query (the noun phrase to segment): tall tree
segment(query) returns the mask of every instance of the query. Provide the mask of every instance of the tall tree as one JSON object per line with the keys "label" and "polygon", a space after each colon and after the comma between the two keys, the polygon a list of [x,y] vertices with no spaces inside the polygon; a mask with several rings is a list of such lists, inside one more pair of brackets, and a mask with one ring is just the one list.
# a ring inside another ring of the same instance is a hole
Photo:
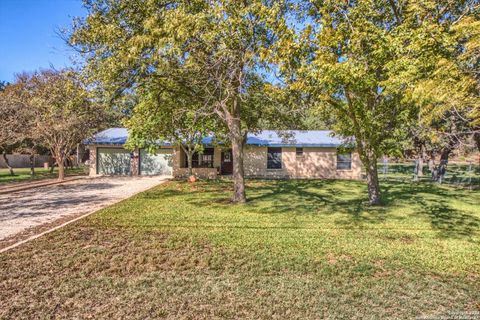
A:
{"label": "tall tree", "polygon": [[28,135],[24,136],[35,144],[39,144],[49,149],[51,153],[55,158],[59,168],[59,180],[65,179],[64,163],[67,156],[75,149],[76,145],[93,133],[104,123],[106,114],[102,108],[92,102],[84,85],[79,81],[74,72],[68,71],[43,70],[35,73],[20,75],[15,82],[16,90],[9,101],[15,103],[19,102],[27,112],[28,124]]}
{"label": "tall tree", "polygon": [[158,148],[160,142],[166,142],[179,147],[183,150],[187,158],[189,176],[193,175],[192,168],[192,160],[194,153],[199,153],[203,151],[203,140],[206,136],[219,131],[215,126],[215,118],[212,116],[206,116],[201,105],[196,97],[189,94],[183,90],[179,90],[172,87],[178,85],[173,82],[168,89],[158,90],[160,87],[165,88],[165,84],[151,87],[143,88],[140,94],[141,99],[138,104],[134,107],[132,116],[124,122],[129,129],[129,138],[127,142],[127,147],[133,148],[137,147],[146,148],[152,151]]}
{"label": "tall tree", "polygon": [[[434,132],[444,136],[439,138],[445,142],[441,154],[445,160],[456,145],[460,144],[480,130],[480,33],[480,2],[468,0],[455,1],[424,0],[416,2],[412,2],[406,9],[405,21],[400,34],[405,35],[414,30],[416,36],[409,38],[406,46],[402,49],[403,57],[399,61],[397,70],[402,77],[410,80],[412,84],[406,98],[415,103],[419,108],[420,121],[422,125],[432,128]],[[408,68],[403,64],[408,62]]]}
{"label": "tall tree", "polygon": [[289,75],[290,85],[299,90],[308,92],[311,97],[313,107],[326,119],[333,119],[333,130],[342,136],[353,136],[362,162],[366,170],[370,205],[381,204],[377,167],[378,158],[383,154],[387,154],[398,139],[400,123],[409,114],[401,103],[401,94],[387,84],[392,76],[389,72],[388,65],[395,57],[392,47],[391,30],[398,22],[393,12],[390,8],[389,1],[350,1],[342,2],[328,0],[307,2],[303,3],[301,14],[306,15],[303,27],[295,42],[283,44],[287,52],[279,48],[281,55],[287,59],[288,63],[284,63],[281,67],[285,72],[294,65],[294,73]]}
{"label": "tall tree", "polygon": [[[207,114],[216,116],[227,128],[232,147],[234,191],[232,201],[241,203],[246,201],[243,162],[243,148],[246,132],[258,128],[260,119],[274,113],[271,104],[259,103],[265,96],[261,93],[270,88],[265,82],[263,57],[267,56],[270,49],[277,39],[277,34],[285,29],[284,1],[276,1],[181,1],[156,0],[152,1],[132,1],[95,0],[85,2],[89,14],[86,19],[76,21],[69,41],[87,57],[87,69],[93,79],[114,94],[126,90],[134,90],[154,81],[174,81],[185,86],[188,91],[192,82],[195,88],[202,88],[195,93],[200,100]],[[183,70],[179,76],[177,70]]]}
{"label": "tall tree", "polygon": [[11,175],[14,175],[14,170],[10,165],[6,153],[11,151],[24,140],[28,131],[29,116],[28,118],[28,108],[24,103],[23,98],[25,94],[22,84],[17,81],[13,84],[7,84],[4,82],[0,82],[0,151],[2,152],[2,156],[9,170]]}
{"label": "tall tree", "polygon": [[[341,135],[354,137],[360,157],[366,170],[370,205],[381,204],[377,167],[378,156],[398,150],[400,143],[405,137],[410,117],[419,117],[411,108],[426,112],[426,107],[432,100],[432,89],[440,87],[446,90],[448,86],[446,79],[450,81],[449,102],[442,101],[443,106],[458,105],[468,100],[470,106],[472,95],[466,94],[471,88],[471,79],[458,68],[459,55],[447,53],[462,43],[463,36],[472,31],[472,21],[479,21],[474,15],[475,1],[454,1],[432,0],[408,1],[386,0],[344,1],[327,0],[321,1],[299,1],[297,14],[302,20],[293,28],[296,37],[285,37],[279,46],[278,60],[282,63],[280,67],[292,87],[309,94],[315,102],[313,108],[321,111],[326,119],[334,118],[334,130]],[[468,18],[467,27],[457,33],[445,29],[448,19],[463,21]],[[466,84],[470,84],[458,94],[454,88],[459,89]],[[441,68],[448,65],[447,70]]]}

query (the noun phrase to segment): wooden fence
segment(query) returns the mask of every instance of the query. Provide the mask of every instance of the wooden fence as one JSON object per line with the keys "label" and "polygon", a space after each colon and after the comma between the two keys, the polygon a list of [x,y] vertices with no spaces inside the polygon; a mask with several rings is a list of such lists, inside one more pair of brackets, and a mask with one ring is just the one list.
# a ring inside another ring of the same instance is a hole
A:
{"label": "wooden fence", "polygon": [[[22,154],[8,154],[7,157],[8,160],[10,165],[14,168],[25,168],[30,167],[30,155]],[[36,155],[34,158],[35,167],[43,167],[45,162],[51,162],[52,160],[51,156],[45,155]],[[3,156],[0,156],[0,168],[7,168],[7,166],[3,158]]]}

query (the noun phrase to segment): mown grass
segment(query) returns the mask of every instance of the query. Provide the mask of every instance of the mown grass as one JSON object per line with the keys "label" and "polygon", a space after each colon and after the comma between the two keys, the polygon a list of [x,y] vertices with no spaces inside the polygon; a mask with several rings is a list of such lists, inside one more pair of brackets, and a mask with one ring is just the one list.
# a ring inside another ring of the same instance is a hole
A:
{"label": "mown grass", "polygon": [[385,182],[383,186],[385,207],[365,207],[365,184],[354,181],[248,181],[248,204],[233,206],[228,201],[232,187],[227,180],[197,183],[171,182],[148,191],[99,212],[82,221],[0,256],[0,317],[119,318],[216,318],[295,319],[342,318],[348,319],[409,318],[461,310],[480,310],[480,191],[427,184]]}
{"label": "mown grass", "polygon": [[[23,182],[37,180],[52,178],[58,177],[58,169],[54,169],[52,174],[49,169],[39,168],[35,168],[35,174],[32,178],[30,168],[14,168],[14,176],[10,175],[9,169],[2,168],[0,171],[0,184],[10,183],[15,182]],[[84,168],[74,168],[72,169],[66,168],[66,175],[84,174]]]}

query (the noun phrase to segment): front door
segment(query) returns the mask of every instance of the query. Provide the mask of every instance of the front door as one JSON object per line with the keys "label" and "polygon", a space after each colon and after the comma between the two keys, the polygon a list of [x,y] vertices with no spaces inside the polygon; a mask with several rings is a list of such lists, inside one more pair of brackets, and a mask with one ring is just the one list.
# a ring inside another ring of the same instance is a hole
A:
{"label": "front door", "polygon": [[232,153],[231,149],[222,151],[221,156],[221,174],[224,175],[229,175],[233,173]]}

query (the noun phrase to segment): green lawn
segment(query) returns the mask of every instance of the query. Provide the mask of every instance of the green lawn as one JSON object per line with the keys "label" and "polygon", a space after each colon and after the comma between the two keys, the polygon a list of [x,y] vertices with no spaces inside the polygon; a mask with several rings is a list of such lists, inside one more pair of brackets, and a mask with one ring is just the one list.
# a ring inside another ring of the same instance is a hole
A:
{"label": "green lawn", "polygon": [[364,206],[366,188],[363,182],[351,181],[248,181],[248,204],[233,206],[228,201],[232,187],[229,181],[195,183],[170,182],[103,210],[87,218],[0,256],[0,318],[159,318],[213,319],[218,318],[287,319],[315,319],[330,318],[353,319],[401,319],[458,311],[480,310],[480,191],[427,184],[383,182],[385,207],[375,208]]}
{"label": "green lawn", "polygon": [[[51,178],[56,178],[58,175],[58,169],[54,169],[54,173],[50,173],[50,169],[39,168],[35,168],[35,175],[33,178],[30,173],[30,168],[14,168],[14,176],[10,175],[9,169],[1,168],[0,171],[0,184],[15,182],[34,180],[46,179]],[[81,168],[74,168],[72,169],[66,169],[66,176],[70,175],[83,174],[85,169]]]}

